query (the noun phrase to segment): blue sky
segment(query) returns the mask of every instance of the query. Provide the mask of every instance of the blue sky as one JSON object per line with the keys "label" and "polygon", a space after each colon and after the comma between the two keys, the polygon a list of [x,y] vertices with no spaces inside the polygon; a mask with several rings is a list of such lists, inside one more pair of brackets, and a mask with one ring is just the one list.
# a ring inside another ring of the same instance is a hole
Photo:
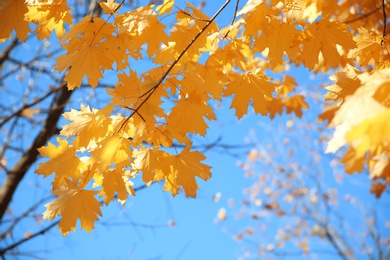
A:
{"label": "blue sky", "polygon": [[[208,182],[198,181],[200,188],[197,199],[189,199],[180,194],[173,199],[169,193],[162,192],[162,184],[155,184],[146,189],[139,191],[135,197],[130,197],[124,207],[117,202],[102,208],[103,216],[95,225],[95,229],[90,233],[79,229],[62,238],[58,229],[53,229],[44,235],[32,240],[20,247],[20,251],[37,255],[45,259],[157,259],[187,259],[237,259],[244,253],[241,249],[243,243],[236,242],[234,232],[254,223],[247,220],[235,221],[233,216],[240,206],[231,210],[226,223],[217,223],[216,218],[219,208],[227,206],[229,197],[238,202],[248,198],[243,194],[243,189],[251,185],[253,181],[245,177],[244,172],[238,167],[237,160],[245,161],[246,149],[231,150],[238,155],[233,156],[220,150],[207,152],[206,163],[212,167],[213,177]],[[238,122],[234,114],[234,110],[228,110],[230,99],[226,99],[216,111],[218,120],[211,123],[206,138],[195,137],[198,143],[210,143],[223,136],[221,143],[232,145],[244,145],[248,143],[250,133],[256,132],[256,137],[261,144],[278,138],[275,133],[264,130],[264,125],[276,130],[288,117],[280,117],[273,121],[251,113]],[[23,181],[14,198],[11,207],[14,215],[18,215],[33,203],[48,195],[50,190],[50,179],[44,179],[31,171]],[[327,79],[323,76],[311,77],[304,69],[293,69],[301,89],[309,88]],[[28,219],[16,231],[20,236],[27,231],[33,232],[40,229],[35,219]],[[217,20],[221,27],[230,23],[235,4],[233,0],[224,12]],[[207,1],[204,11],[211,16],[226,1]],[[368,192],[367,187],[361,187],[355,190],[368,193],[362,198],[372,203],[376,202]],[[219,202],[214,202],[213,197],[219,191],[222,195]],[[354,193],[355,189],[347,185],[346,192]],[[43,206],[36,209],[37,215],[45,211]],[[31,46],[20,53],[21,57],[30,51]],[[306,120],[314,121],[315,111]],[[82,101],[84,95],[75,96],[76,100]],[[361,184],[368,179],[355,179]],[[0,95],[0,103],[8,102]],[[196,6],[201,1],[193,1]],[[26,256],[19,259],[30,258]],[[183,1],[178,1],[181,6]]]}

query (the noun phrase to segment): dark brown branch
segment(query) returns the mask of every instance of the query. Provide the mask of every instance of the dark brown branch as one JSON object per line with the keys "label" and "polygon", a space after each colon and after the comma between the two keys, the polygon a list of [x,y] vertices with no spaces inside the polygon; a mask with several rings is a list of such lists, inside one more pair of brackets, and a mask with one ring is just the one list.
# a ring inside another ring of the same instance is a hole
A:
{"label": "dark brown branch", "polygon": [[52,136],[58,133],[57,123],[63,111],[65,106],[68,102],[73,91],[68,91],[66,82],[63,82],[59,87],[60,90],[54,98],[50,108],[50,112],[44,123],[40,132],[30,147],[10,171],[0,189],[0,220],[2,220],[5,212],[17,187],[30,167],[37,159],[38,155],[38,151],[37,149],[45,145]]}
{"label": "dark brown branch", "polygon": [[385,2],[385,0],[382,0],[382,5],[383,21],[384,24],[382,36],[381,45],[383,44],[383,39],[386,35],[386,29],[387,21],[386,23],[387,19],[385,5],[386,5]]}
{"label": "dark brown branch", "polygon": [[0,57],[0,67],[2,66],[4,62],[8,59],[10,53],[13,49],[14,48],[18,45],[18,40],[16,37],[11,43],[11,44],[7,46],[1,54]]}

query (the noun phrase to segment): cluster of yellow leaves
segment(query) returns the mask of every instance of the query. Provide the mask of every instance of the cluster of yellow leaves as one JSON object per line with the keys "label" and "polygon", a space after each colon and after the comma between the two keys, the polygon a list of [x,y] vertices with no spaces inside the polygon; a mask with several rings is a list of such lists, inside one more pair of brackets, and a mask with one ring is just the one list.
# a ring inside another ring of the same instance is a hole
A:
{"label": "cluster of yellow leaves", "polygon": [[[84,79],[91,87],[96,87],[107,69],[118,73],[118,81],[109,92],[111,103],[101,110],[82,106],[80,111],[72,110],[63,116],[71,122],[60,132],[65,139],[57,138],[57,145],[51,144],[40,149],[40,153],[51,160],[40,165],[36,172],[45,176],[54,175],[53,188],[58,200],[49,204],[45,217],[52,219],[59,214],[64,215],[60,227],[64,235],[74,228],[74,219],[79,217],[87,231],[100,212],[96,207],[83,207],[77,203],[92,200],[95,191],[85,192],[86,181],[93,180],[93,185],[106,204],[113,200],[115,192],[122,203],[128,194],[135,195],[131,179],[140,173],[147,184],[164,180],[164,189],[176,195],[181,187],[187,196],[195,197],[197,188],[196,177],[206,180],[210,178],[210,168],[201,162],[206,158],[201,153],[191,150],[192,144],[188,134],[206,135],[208,121],[216,119],[210,101],[230,97],[238,118],[244,117],[250,107],[257,113],[272,117],[285,111],[301,116],[302,110],[309,108],[303,96],[294,94],[295,79],[285,74],[281,81],[271,79],[267,74],[283,72],[288,64],[301,65],[315,72],[325,72],[332,68],[342,68],[334,76],[336,83],[328,88],[333,92],[326,96],[338,103],[321,117],[330,121],[330,125],[338,127],[329,148],[332,152],[347,143],[350,147],[343,160],[349,172],[361,170],[367,154],[373,177],[390,181],[388,170],[389,137],[386,120],[389,103],[388,72],[389,40],[383,33],[383,16],[375,1],[364,1],[357,3],[349,1],[285,0],[250,0],[234,14],[234,23],[224,28],[219,28],[214,19],[220,12],[211,18],[190,4],[183,9],[176,8],[173,0],[166,0],[160,6],[148,5],[129,11],[122,11],[122,4],[109,0],[100,4],[104,14],[100,17],[89,14],[64,32],[64,22],[70,25],[72,17],[65,0],[41,1],[8,0],[0,5],[0,41],[10,38],[14,29],[18,38],[26,40],[31,24],[35,24],[38,39],[47,38],[54,29],[66,53],[56,58],[55,71],[65,71],[69,90],[80,87]],[[149,58],[155,66],[140,74],[133,71],[130,61]],[[68,215],[66,203],[76,203],[84,212],[80,215]],[[369,13],[375,22],[358,19],[361,13]],[[364,72],[352,68],[357,64]],[[383,9],[390,11],[387,4]]]}
{"label": "cluster of yellow leaves", "polygon": [[[390,162],[389,157],[390,151],[389,140],[390,125],[388,124],[390,103],[390,70],[389,66],[390,58],[390,39],[385,31],[384,22],[385,13],[390,13],[390,7],[387,2],[363,1],[362,3],[356,4],[348,11],[346,3],[342,4],[336,18],[347,23],[351,30],[356,47],[349,50],[346,57],[353,61],[343,67],[330,78],[336,83],[327,87],[328,93],[324,96],[331,104],[320,117],[320,120],[328,120],[328,126],[335,127],[335,131],[328,145],[327,152],[334,152],[347,145],[347,150],[341,161],[344,165],[347,173],[361,172],[367,164],[370,176],[373,180],[371,190],[379,198],[390,182]],[[359,14],[367,14],[367,18]]]}
{"label": "cluster of yellow leaves", "polygon": [[11,33],[15,30],[17,38],[26,41],[29,32],[31,31],[30,24],[35,24],[36,26],[34,33],[36,33],[39,40],[49,37],[52,31],[55,30],[57,37],[61,37],[64,32],[64,23],[72,24],[72,16],[70,12],[70,9],[67,5],[67,1],[63,0],[53,0],[49,1],[45,0],[3,0],[0,5],[0,43],[11,37]]}

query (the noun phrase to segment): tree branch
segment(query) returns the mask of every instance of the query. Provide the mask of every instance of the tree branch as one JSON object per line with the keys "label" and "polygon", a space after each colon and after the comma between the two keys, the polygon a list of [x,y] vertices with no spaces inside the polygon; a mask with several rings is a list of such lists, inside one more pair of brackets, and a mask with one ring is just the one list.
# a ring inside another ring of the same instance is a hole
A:
{"label": "tree branch", "polygon": [[40,132],[33,142],[31,146],[14,166],[10,171],[0,190],[0,223],[18,185],[23,178],[30,167],[36,161],[39,154],[38,153],[37,149],[45,145],[52,136],[58,133],[57,123],[63,111],[65,106],[68,102],[72,93],[72,92],[67,89],[67,82],[62,82],[57,93],[50,107],[50,111],[48,116],[44,123]]}

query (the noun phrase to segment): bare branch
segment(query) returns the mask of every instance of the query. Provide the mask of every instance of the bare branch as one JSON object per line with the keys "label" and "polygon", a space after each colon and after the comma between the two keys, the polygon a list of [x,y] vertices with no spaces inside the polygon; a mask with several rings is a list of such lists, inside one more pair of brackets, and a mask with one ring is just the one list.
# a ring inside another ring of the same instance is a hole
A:
{"label": "bare branch", "polygon": [[63,111],[65,106],[68,102],[72,93],[72,91],[67,90],[67,83],[63,82],[59,87],[60,90],[55,97],[50,107],[50,112],[44,123],[40,132],[30,147],[10,171],[0,190],[0,219],[1,221],[7,208],[18,185],[32,164],[36,161],[39,154],[37,149],[45,145],[52,136],[58,133],[57,123]]}

